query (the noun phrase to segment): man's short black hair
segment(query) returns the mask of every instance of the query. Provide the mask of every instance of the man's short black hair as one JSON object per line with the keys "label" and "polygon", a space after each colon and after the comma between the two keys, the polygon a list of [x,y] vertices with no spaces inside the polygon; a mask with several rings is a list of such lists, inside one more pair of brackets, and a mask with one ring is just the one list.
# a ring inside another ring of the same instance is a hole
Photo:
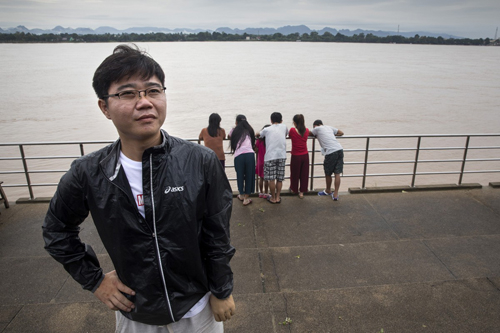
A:
{"label": "man's short black hair", "polygon": [[112,55],[108,56],[95,71],[93,79],[93,87],[99,99],[103,99],[108,93],[109,88],[113,82],[117,82],[123,79],[130,78],[133,76],[138,75],[145,80],[150,78],[156,76],[164,87],[165,75],[160,65],[148,54],[144,51],[142,51],[134,44],[131,46],[123,44],[115,48]]}
{"label": "man's short black hair", "polygon": [[323,125],[323,122],[322,121],[318,119],[319,120],[315,120],[313,124],[313,126],[318,126]]}
{"label": "man's short black hair", "polygon": [[277,112],[273,112],[271,115],[271,122],[274,123],[281,123],[282,121],[282,117],[281,113]]}

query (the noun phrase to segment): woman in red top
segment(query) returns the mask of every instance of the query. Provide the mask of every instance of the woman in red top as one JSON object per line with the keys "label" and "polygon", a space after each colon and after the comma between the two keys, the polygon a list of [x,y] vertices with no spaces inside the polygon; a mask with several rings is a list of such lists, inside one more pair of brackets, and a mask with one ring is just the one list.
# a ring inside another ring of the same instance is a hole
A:
{"label": "woman in red top", "polygon": [[[303,199],[303,193],[308,192],[309,157],[307,145],[307,141],[309,136],[309,130],[305,126],[305,120],[303,114],[298,114],[293,117],[293,123],[295,127],[290,129],[289,134],[292,144],[290,171],[290,190],[294,193],[299,193],[299,198]],[[300,189],[299,186],[299,181],[300,183]]]}

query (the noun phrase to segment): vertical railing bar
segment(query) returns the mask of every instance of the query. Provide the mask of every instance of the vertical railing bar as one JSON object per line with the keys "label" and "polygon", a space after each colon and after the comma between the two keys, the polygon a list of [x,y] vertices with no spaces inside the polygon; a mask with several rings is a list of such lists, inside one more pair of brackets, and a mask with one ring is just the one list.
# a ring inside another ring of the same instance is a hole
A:
{"label": "vertical railing bar", "polygon": [[312,150],[311,163],[310,168],[311,166],[311,172],[310,190],[312,191],[314,188],[314,172],[315,154],[315,145],[316,139],[314,138],[312,138]]}
{"label": "vertical railing bar", "polygon": [[81,143],[79,144],[80,148],[80,152],[81,156],[84,156],[85,155],[84,150],[84,148],[83,143]]}
{"label": "vertical railing bar", "polygon": [[364,167],[362,183],[362,188],[365,189],[367,168],[368,156],[369,149],[370,137],[367,137],[365,155]]}
{"label": "vertical railing bar", "polygon": [[[260,189],[259,188],[259,177],[257,173],[255,173],[255,193],[261,193],[257,191]],[[255,155],[255,161],[256,161],[255,165],[257,165],[258,156],[258,152],[256,152]]]}
{"label": "vertical railing bar", "polygon": [[413,187],[415,186],[415,182],[417,169],[419,157],[420,148],[421,144],[421,136],[419,136],[418,139],[417,143],[417,147],[415,157],[415,159],[413,173],[411,185],[411,187]]}
{"label": "vertical railing bar", "polygon": [[463,175],[465,168],[466,161],[468,150],[469,145],[470,141],[470,136],[471,135],[467,136],[466,142],[464,150],[463,160],[462,162],[461,171],[459,177],[458,185],[461,185],[462,183]]}
{"label": "vertical railing bar", "polygon": [[21,153],[21,157],[24,169],[25,176],[27,181],[27,184],[31,200],[34,200],[34,196],[28,169],[27,163],[24,150],[23,145],[19,145],[20,153]]}

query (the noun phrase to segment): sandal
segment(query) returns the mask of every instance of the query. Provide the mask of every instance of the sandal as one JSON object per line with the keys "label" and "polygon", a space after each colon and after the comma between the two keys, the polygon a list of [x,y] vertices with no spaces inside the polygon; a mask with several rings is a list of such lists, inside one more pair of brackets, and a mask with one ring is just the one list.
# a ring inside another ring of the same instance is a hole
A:
{"label": "sandal", "polygon": [[245,198],[241,197],[241,195],[237,195],[237,197],[240,201],[244,201],[244,199]]}
{"label": "sandal", "polygon": [[243,202],[243,206],[246,206],[252,203],[252,200],[250,199],[248,199]]}
{"label": "sandal", "polygon": [[301,199],[305,198],[304,197],[304,194],[303,193],[299,193],[298,197]]}
{"label": "sandal", "polygon": [[271,196],[270,196],[266,198],[267,201],[272,204],[276,204],[279,202],[275,201],[271,201]]}

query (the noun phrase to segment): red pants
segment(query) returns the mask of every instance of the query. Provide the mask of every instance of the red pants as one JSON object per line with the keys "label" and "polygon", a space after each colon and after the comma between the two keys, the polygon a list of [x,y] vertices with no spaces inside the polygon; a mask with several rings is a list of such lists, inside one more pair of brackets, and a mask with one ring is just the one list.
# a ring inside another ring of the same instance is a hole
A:
{"label": "red pants", "polygon": [[[302,155],[291,155],[290,172],[290,188],[294,193],[301,192],[308,192],[309,163],[309,154]],[[300,181],[300,192],[299,190],[299,180]]]}

